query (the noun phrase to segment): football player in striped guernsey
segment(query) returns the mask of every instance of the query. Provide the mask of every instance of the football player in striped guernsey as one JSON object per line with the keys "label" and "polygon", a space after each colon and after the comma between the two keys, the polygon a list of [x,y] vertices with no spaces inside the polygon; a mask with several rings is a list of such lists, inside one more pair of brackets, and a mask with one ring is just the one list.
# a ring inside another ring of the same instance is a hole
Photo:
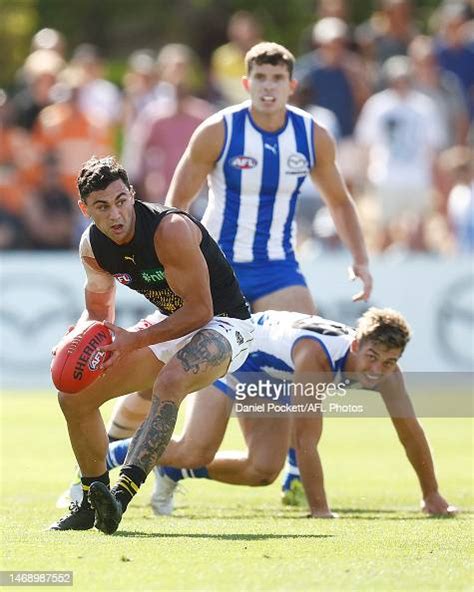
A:
{"label": "football player in striped guernsey", "polygon": [[[355,206],[337,166],[335,144],[326,129],[318,124],[309,113],[287,104],[298,83],[293,77],[294,57],[286,48],[276,43],[262,42],[251,48],[246,56],[246,75],[242,82],[249,95],[248,101],[222,110],[204,122],[195,132],[177,168],[167,198],[167,204],[187,210],[207,178],[209,199],[202,221],[223,250],[231,264],[253,312],[268,310],[285,310],[314,314],[316,309],[295,255],[294,244],[295,214],[299,191],[308,175],[317,186],[330,211],[339,235],[354,257],[349,276],[360,278],[364,287],[352,300],[367,300],[371,292],[372,282],[364,240]],[[285,503],[297,503],[302,487],[297,474],[292,474],[284,480],[282,498]],[[293,443],[288,456],[290,471],[298,473]],[[319,460],[315,451],[313,471],[317,471]],[[212,396],[207,393],[208,404],[212,406]]]}
{"label": "football player in striped guernsey", "polygon": [[[322,434],[324,412],[334,406],[353,403],[350,389],[366,389],[379,393],[405,452],[418,478],[422,495],[422,508],[428,515],[451,515],[457,512],[439,492],[433,460],[427,439],[414,411],[398,362],[411,336],[410,328],[400,313],[390,309],[370,308],[358,321],[356,329],[318,316],[282,311],[269,311],[254,314],[255,335],[251,354],[238,372],[214,383],[214,404],[205,430],[197,423],[188,421],[181,435],[170,443],[160,460],[160,467],[152,500],[152,506],[156,514],[170,514],[173,510],[173,496],[180,481],[185,478],[207,478],[231,484],[262,486],[273,482],[282,468],[289,440],[291,410],[285,414],[281,410],[286,404],[304,404],[306,408],[292,417],[298,435],[296,451],[311,518],[334,518],[325,491],[322,465],[313,473],[313,458]],[[234,398],[236,411],[244,415],[242,424],[247,448],[245,452],[216,451],[221,443]],[[128,447],[127,440],[109,445],[109,460],[111,465],[120,463]],[[362,406],[364,415],[374,411],[375,397],[364,397]],[[194,402],[196,408],[203,406],[198,394]],[[300,429],[306,423],[311,429]],[[281,409],[275,412],[275,403]]]}

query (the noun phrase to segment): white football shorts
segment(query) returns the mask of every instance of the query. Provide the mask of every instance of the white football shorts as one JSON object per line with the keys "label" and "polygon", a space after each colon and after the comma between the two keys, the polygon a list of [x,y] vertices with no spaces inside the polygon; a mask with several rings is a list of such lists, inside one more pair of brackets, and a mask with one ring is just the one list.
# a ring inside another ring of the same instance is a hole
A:
{"label": "white football shorts", "polygon": [[[250,347],[253,340],[254,327],[251,318],[245,320],[226,317],[215,316],[204,326],[188,334],[176,339],[148,346],[159,360],[166,363],[181,349],[192,339],[195,334],[204,329],[209,329],[217,332],[226,338],[230,345],[232,350],[232,359],[227,372],[235,372],[244,363],[250,351]],[[145,329],[160,322],[168,317],[157,310],[128,329],[130,331],[137,331]]]}

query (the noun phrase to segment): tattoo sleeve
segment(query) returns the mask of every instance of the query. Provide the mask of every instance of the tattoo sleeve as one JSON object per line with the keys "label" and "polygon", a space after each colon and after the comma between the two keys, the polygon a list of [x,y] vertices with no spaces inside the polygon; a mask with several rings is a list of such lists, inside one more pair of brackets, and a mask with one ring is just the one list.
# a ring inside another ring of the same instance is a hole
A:
{"label": "tattoo sleeve", "polygon": [[131,443],[125,463],[138,466],[148,475],[157,463],[163,452],[171,439],[176,422],[178,411],[178,406],[172,401],[160,401],[158,397],[153,397],[149,415],[138,429]]}
{"label": "tattoo sleeve", "polygon": [[232,350],[229,341],[219,333],[210,329],[205,329],[198,332],[187,345],[180,350],[176,355],[180,361],[185,371],[195,374],[206,370],[211,366],[218,366],[226,361],[230,362],[232,355]]}

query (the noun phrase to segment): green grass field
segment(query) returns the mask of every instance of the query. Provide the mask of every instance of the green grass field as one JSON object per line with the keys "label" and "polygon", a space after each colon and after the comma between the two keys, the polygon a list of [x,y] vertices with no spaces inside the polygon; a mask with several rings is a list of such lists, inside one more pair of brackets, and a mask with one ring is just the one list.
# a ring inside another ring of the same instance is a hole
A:
{"label": "green grass field", "polygon": [[[48,532],[43,530],[62,513],[54,507],[57,495],[65,488],[72,472],[73,461],[65,426],[53,393],[5,393],[1,399],[1,570],[73,570],[75,590],[381,590],[473,590],[472,551],[472,443],[473,425],[471,419],[429,419],[422,421],[433,448],[441,492],[463,512],[454,519],[428,519],[418,509],[420,495],[416,479],[388,419],[328,419],[321,449],[326,471],[326,483],[332,506],[340,515],[339,521],[306,520],[304,509],[284,508],[279,502],[279,483],[263,488],[234,487],[203,480],[186,481],[186,495],[178,497],[178,509],[172,518],[155,518],[148,503],[152,483],[147,483],[122,521],[120,532],[110,537],[97,532]],[[242,448],[242,441],[236,420],[232,420],[224,445],[228,448]]]}

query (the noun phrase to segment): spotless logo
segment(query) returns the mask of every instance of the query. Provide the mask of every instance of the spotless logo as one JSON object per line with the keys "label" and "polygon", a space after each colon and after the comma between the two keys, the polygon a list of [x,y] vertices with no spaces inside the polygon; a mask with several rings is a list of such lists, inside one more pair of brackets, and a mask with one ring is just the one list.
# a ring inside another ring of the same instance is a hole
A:
{"label": "spotless logo", "polygon": [[256,159],[252,157],[243,155],[239,155],[234,157],[230,161],[230,165],[235,168],[242,170],[251,169],[256,167],[258,163]]}
{"label": "spotless logo", "polygon": [[118,282],[125,285],[129,284],[132,280],[132,276],[130,274],[126,273],[117,273],[119,274],[114,274],[114,276]]}

